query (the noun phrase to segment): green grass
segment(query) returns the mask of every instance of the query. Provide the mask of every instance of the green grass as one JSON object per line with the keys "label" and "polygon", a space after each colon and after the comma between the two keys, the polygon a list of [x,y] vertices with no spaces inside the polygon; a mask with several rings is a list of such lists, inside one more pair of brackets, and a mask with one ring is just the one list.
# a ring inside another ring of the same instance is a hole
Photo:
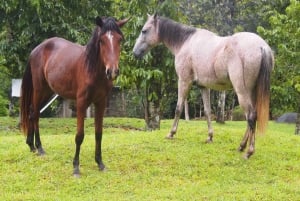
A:
{"label": "green grass", "polygon": [[205,121],[180,121],[177,134],[175,140],[166,140],[165,137],[171,126],[173,120],[166,120],[162,121],[160,130],[149,132],[132,129],[133,128],[143,129],[144,121],[140,119],[112,118],[105,118],[105,124],[103,142],[103,159],[107,168],[105,172],[98,171],[94,158],[94,144],[93,119],[85,120],[86,134],[81,151],[81,178],[77,179],[72,176],[72,161],[75,147],[74,140],[76,128],[76,119],[42,119],[40,128],[43,145],[47,154],[43,158],[29,152],[25,139],[15,126],[18,120],[10,118],[0,118],[0,200],[152,200],[246,200],[300,200],[300,136],[294,135],[295,126],[270,122],[266,135],[258,135],[256,139],[256,153],[248,160],[243,159],[243,154],[236,151],[245,130],[246,122],[227,122],[223,125],[213,123],[215,132],[214,143],[210,144],[204,144],[207,134],[207,126]]}

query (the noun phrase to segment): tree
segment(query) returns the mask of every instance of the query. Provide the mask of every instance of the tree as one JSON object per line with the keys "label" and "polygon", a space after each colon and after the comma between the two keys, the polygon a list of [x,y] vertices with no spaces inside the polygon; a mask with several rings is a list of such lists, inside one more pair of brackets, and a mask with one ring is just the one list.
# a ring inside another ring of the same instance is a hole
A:
{"label": "tree", "polygon": [[[300,81],[300,33],[299,29],[300,25],[300,2],[297,0],[291,0],[289,6],[285,10],[285,12],[281,13],[275,9],[272,13],[274,14],[269,18],[269,20],[271,27],[269,28],[258,27],[258,32],[262,34],[268,41],[274,49],[276,53],[276,65],[273,76],[271,90],[272,88],[272,96],[273,112],[278,113],[285,111],[298,111],[298,118],[300,114]],[[298,122],[298,128],[300,123]]]}
{"label": "tree", "polygon": [[109,15],[109,9],[111,2],[98,0],[90,1],[70,1],[66,0],[60,1],[32,0],[21,1],[17,0],[8,0],[0,4],[0,78],[4,77],[8,84],[2,85],[0,92],[5,99],[8,100],[10,89],[10,80],[13,78],[18,78],[22,77],[27,62],[28,56],[33,48],[47,38],[55,36],[62,37],[77,43],[84,44],[87,42],[93,30],[95,17],[99,15]]}
{"label": "tree", "polygon": [[174,91],[177,91],[177,80],[174,65],[174,60],[172,55],[165,47],[161,46],[156,47],[141,60],[137,60],[133,58],[132,49],[139,34],[147,18],[147,13],[152,14],[156,12],[160,15],[167,16],[174,19],[178,19],[181,15],[177,7],[178,2],[169,0],[162,1],[150,0],[140,0],[136,1],[115,1],[114,8],[113,10],[117,11],[122,10],[122,13],[116,12],[115,16],[123,15],[128,16],[132,13],[136,13],[136,15],[132,16],[130,23],[124,27],[124,31],[126,34],[126,42],[124,43],[122,55],[120,62],[120,75],[117,80],[117,85],[119,85],[123,88],[129,88],[137,90],[137,95],[144,107],[145,120],[147,129],[156,129],[160,127],[160,121],[162,114],[166,111],[170,110],[170,101],[174,100],[175,95]]}

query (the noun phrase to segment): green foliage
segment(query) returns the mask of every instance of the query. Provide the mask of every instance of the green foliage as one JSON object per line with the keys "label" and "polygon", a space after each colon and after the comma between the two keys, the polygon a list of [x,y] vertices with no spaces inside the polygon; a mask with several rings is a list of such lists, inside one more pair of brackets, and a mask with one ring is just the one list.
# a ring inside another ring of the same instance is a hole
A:
{"label": "green foliage", "polygon": [[8,100],[3,98],[1,94],[0,97],[0,116],[7,116],[8,114],[8,104],[9,104]]}
{"label": "green foliage", "polygon": [[15,127],[18,123],[18,118],[0,118],[0,168],[1,200],[112,200],[229,200],[299,200],[300,191],[299,187],[300,175],[299,157],[300,138],[294,134],[294,125],[277,124],[270,121],[268,132],[263,136],[256,136],[256,153],[250,160],[244,160],[241,153],[236,150],[245,130],[246,122],[228,122],[223,125],[214,123],[215,135],[214,143],[210,144],[204,143],[207,133],[207,126],[205,121],[181,121],[178,132],[175,139],[171,141],[164,138],[172,124],[171,120],[162,121],[161,130],[149,132],[127,129],[129,127],[143,128],[143,119],[104,118],[103,155],[103,159],[107,167],[107,171],[99,173],[94,158],[94,134],[93,119],[86,119],[86,134],[81,151],[81,178],[77,179],[72,177],[72,161],[75,148],[74,140],[76,131],[76,119],[41,119],[41,138],[47,154],[43,157],[39,157],[29,151],[24,138]]}
{"label": "green foliage", "polygon": [[0,54],[0,78],[1,82],[0,95],[0,116],[7,116],[8,114],[8,110],[9,100],[6,95],[9,91],[10,82],[8,74],[8,69],[4,66],[5,60]]}
{"label": "green foliage", "polygon": [[7,62],[5,66],[9,66],[9,72],[16,77],[20,77],[23,73],[28,56],[31,50],[38,44],[47,38],[57,36],[66,38],[72,41],[85,44],[92,31],[94,18],[99,15],[108,15],[107,8],[109,8],[110,2],[108,1],[93,1],[89,2],[85,1],[52,1],[38,0],[22,1],[10,0],[5,3],[0,5],[1,16],[0,25],[0,49]]}
{"label": "green foliage", "polygon": [[[300,82],[299,63],[299,1],[293,0],[288,9],[289,0],[274,1],[270,0],[258,1],[252,0],[230,1],[188,0],[181,1],[163,0],[142,0],[130,1],[114,0],[70,1],[66,0],[58,1],[32,0],[25,1],[7,0],[0,4],[0,78],[3,84],[0,93],[5,99],[9,96],[11,78],[20,78],[23,74],[30,51],[38,44],[47,38],[54,36],[63,37],[81,44],[86,44],[94,27],[94,17],[98,15],[103,16],[113,16],[119,19],[127,17],[131,17],[130,21],[122,28],[125,38],[122,48],[120,63],[121,74],[115,84],[125,88],[140,89],[135,98],[144,101],[156,102],[160,107],[161,113],[167,116],[173,116],[174,107],[173,106],[177,99],[177,78],[174,67],[174,59],[170,52],[161,46],[155,48],[142,60],[138,61],[133,57],[132,48],[147,17],[147,13],[152,14],[157,12],[161,15],[171,18],[179,22],[209,29],[222,35],[226,35],[238,31],[249,31],[256,32],[256,28],[259,24],[258,32],[266,38],[276,52],[276,66],[272,80],[272,100],[271,105],[273,113],[294,110],[299,99]],[[191,99],[193,106],[199,102],[199,89],[195,88]],[[217,100],[212,98],[212,104],[216,105]],[[228,96],[233,101],[234,94]],[[226,101],[231,106],[231,101]]]}
{"label": "green foliage", "polygon": [[276,54],[275,58],[276,64],[272,78],[272,105],[273,103],[272,111],[276,114],[288,111],[297,111],[300,98],[300,53],[300,33],[299,29],[300,25],[300,2],[297,0],[291,0],[290,5],[286,9],[284,13],[281,13],[276,10],[273,11],[273,15],[269,19],[271,27],[269,28],[258,27],[258,32],[266,38],[271,46],[274,48]]}
{"label": "green foliage", "polygon": [[124,12],[116,12],[114,15],[119,18],[122,17],[131,17],[130,22],[123,28],[126,40],[123,47],[123,50],[120,61],[120,75],[115,83],[123,88],[133,88],[138,89],[139,93],[137,94],[146,110],[149,110],[150,105],[154,105],[155,108],[159,108],[161,114],[168,113],[166,105],[170,98],[170,96],[173,100],[177,98],[173,92],[177,90],[177,81],[174,65],[174,60],[172,55],[165,47],[161,46],[156,47],[141,60],[138,60],[133,57],[132,50],[134,45],[147,18],[147,14],[153,14],[156,12],[160,15],[166,16],[171,18],[177,20],[182,16],[178,6],[178,1],[174,1],[168,0],[164,1],[150,0],[152,1],[141,0],[137,1],[115,1],[112,8],[116,11],[122,10]]}
{"label": "green foliage", "polygon": [[240,106],[238,106],[234,108],[232,116],[232,120],[235,121],[243,121],[245,120],[245,116],[244,112]]}

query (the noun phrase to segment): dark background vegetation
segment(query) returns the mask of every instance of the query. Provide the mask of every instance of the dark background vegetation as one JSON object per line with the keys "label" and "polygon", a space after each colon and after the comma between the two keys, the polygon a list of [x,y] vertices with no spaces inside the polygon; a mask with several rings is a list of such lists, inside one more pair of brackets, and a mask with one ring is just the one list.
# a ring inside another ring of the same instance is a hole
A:
{"label": "dark background vegetation", "polygon": [[[138,0],[132,1],[110,0],[89,0],[71,1],[67,0],[57,1],[33,0],[8,0],[0,4],[0,78],[1,82],[0,95],[0,115],[8,115],[8,106],[11,102],[14,106],[10,115],[18,115],[18,100],[11,97],[11,78],[21,78],[25,68],[28,56],[33,48],[47,38],[55,36],[63,37],[71,41],[84,45],[86,44],[92,32],[94,25],[94,17],[99,16],[112,16],[119,18],[132,17],[123,29],[125,37],[120,62],[121,74],[115,84],[120,87],[124,94],[131,94],[127,98],[127,104],[140,105],[144,110],[137,110],[138,116],[152,108],[158,108],[162,118],[172,118],[177,99],[177,78],[175,73],[173,56],[164,46],[155,47],[143,60],[137,61],[132,54],[132,49],[139,32],[147,17],[147,13],[152,14],[156,12],[160,15],[165,16],[186,24],[211,30],[221,35],[226,35],[241,31],[248,31],[258,33],[268,42],[274,51],[276,59],[276,65],[272,75],[271,117],[275,118],[284,112],[299,111],[300,91],[300,4],[298,0],[266,0],[262,1],[248,0],[175,0]],[[194,85],[189,96],[190,114],[192,118],[201,117],[202,106],[200,96],[200,89]],[[225,112],[229,118],[233,110],[238,105],[234,91],[227,91],[226,95]],[[213,113],[217,113],[218,100],[220,95],[218,91],[211,94]],[[135,111],[129,111],[133,116]]]}

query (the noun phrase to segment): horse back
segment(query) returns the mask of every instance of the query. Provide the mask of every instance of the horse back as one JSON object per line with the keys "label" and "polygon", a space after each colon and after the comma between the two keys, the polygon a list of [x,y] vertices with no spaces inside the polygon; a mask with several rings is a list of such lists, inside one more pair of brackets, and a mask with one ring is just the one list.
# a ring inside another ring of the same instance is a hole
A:
{"label": "horse back", "polygon": [[[192,80],[196,82],[200,85],[206,87],[216,89],[231,88],[230,83],[228,79],[228,73],[226,65],[224,65],[224,61],[221,61],[222,53],[227,40],[226,38],[218,36],[212,32],[204,29],[198,29],[196,33],[183,45],[179,52],[175,56],[175,65],[177,74],[181,79],[186,80]],[[219,69],[215,70],[216,65]],[[218,61],[216,59],[219,57]]]}

